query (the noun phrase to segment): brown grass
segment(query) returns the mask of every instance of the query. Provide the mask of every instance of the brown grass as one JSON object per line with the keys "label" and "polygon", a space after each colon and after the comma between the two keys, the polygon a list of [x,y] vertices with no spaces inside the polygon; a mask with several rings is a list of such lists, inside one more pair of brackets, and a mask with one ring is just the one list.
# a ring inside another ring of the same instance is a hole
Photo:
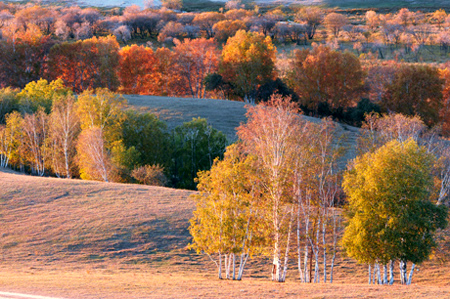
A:
{"label": "brown grass", "polygon": [[450,297],[450,272],[448,266],[441,267],[435,262],[430,262],[420,267],[414,278],[414,285],[409,288],[398,286],[387,287],[366,285],[366,267],[356,264],[350,259],[339,256],[333,285],[305,285],[298,282],[293,259],[287,283],[277,284],[269,282],[268,272],[269,264],[267,258],[254,258],[246,269],[243,282],[217,281],[213,264],[205,257],[185,249],[190,239],[188,231],[188,219],[192,216],[193,202],[187,198],[193,191],[177,190],[167,188],[34,177],[0,171],[0,199],[2,231],[0,238],[0,249],[2,260],[0,267],[0,290],[76,298],[162,298],[201,297],[205,298],[226,297],[258,298],[262,297],[281,298],[300,296],[310,298],[438,298]]}

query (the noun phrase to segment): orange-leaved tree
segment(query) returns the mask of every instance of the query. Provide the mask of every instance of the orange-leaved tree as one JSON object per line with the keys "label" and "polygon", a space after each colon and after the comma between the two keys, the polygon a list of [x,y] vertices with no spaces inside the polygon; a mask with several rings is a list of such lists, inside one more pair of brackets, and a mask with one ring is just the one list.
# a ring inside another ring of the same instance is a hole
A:
{"label": "orange-leaved tree", "polygon": [[106,37],[95,37],[73,43],[66,42],[55,46],[51,49],[49,56],[49,65],[50,77],[55,78],[61,78],[64,82],[65,86],[72,88],[73,91],[78,92],[89,89],[103,87],[112,90],[116,90],[119,83],[115,70],[119,63],[119,45],[115,37],[111,35]]}
{"label": "orange-leaved tree", "polygon": [[340,108],[344,109],[353,106],[360,96],[362,91],[363,83],[363,72],[358,58],[353,53],[336,51],[324,45],[315,46],[312,49],[296,50],[290,66],[290,70],[287,75],[287,81],[289,86],[298,94],[303,105],[312,110],[317,111],[319,104],[327,104],[332,113]]}
{"label": "orange-leaved tree", "polygon": [[443,81],[440,77],[439,71],[436,67],[421,65],[412,65],[404,64],[396,71],[392,83],[388,85],[382,100],[382,104],[387,110],[411,116],[415,115],[419,115],[426,124],[430,126],[436,124],[439,120],[439,114],[442,104],[442,91]]}
{"label": "orange-leaved tree", "polygon": [[186,88],[192,97],[197,98],[205,98],[205,91],[204,80],[207,74],[217,71],[219,62],[219,51],[216,42],[213,40],[208,40],[204,38],[200,38],[198,39],[186,39],[182,42],[175,40],[175,45],[173,55],[174,66],[175,72],[185,79],[187,84]]}
{"label": "orange-leaved tree", "polygon": [[119,89],[122,92],[126,94],[153,94],[154,90],[153,86],[156,66],[156,58],[152,49],[147,47],[141,46],[133,45],[131,46],[126,46],[119,51],[120,59],[117,73],[121,85]]}

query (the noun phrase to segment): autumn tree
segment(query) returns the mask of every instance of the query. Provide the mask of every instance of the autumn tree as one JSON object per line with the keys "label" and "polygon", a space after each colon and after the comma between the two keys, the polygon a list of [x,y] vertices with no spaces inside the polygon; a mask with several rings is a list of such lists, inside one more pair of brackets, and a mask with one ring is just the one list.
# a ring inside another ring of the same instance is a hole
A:
{"label": "autumn tree", "polygon": [[[124,114],[123,109],[126,105],[126,101],[123,97],[108,90],[99,88],[95,90],[86,90],[78,96],[76,107],[82,131],[83,130],[96,127],[102,130],[101,136],[105,137],[106,142],[110,145],[115,141],[121,139],[121,125],[124,119]],[[99,134],[95,133],[94,136],[100,136]]]}
{"label": "autumn tree", "polygon": [[9,87],[2,89],[0,89],[0,124],[4,124],[6,120],[6,115],[14,111],[20,110],[19,109],[19,105],[17,97],[19,90],[13,89]]}
{"label": "autumn tree", "polygon": [[96,37],[72,43],[65,42],[53,47],[49,55],[50,73],[55,79],[59,78],[63,80],[65,86],[69,87],[75,92],[81,92],[84,90],[103,87],[112,90],[117,89],[119,82],[117,78],[116,72],[112,71],[118,67],[119,63],[119,45],[115,37],[111,35],[106,37]]}
{"label": "autumn tree", "polygon": [[76,138],[79,132],[79,119],[76,110],[76,99],[71,95],[63,95],[53,99],[52,110],[50,116],[50,131],[51,165],[53,173],[59,177],[71,178],[73,175],[73,169],[75,166],[75,156]]}
{"label": "autumn tree", "polygon": [[23,112],[32,113],[37,111],[41,106],[48,115],[50,113],[53,102],[54,99],[62,96],[71,95],[71,91],[65,87],[62,80],[58,79],[54,81],[49,82],[44,79],[39,79],[41,80],[29,82],[17,95],[19,102],[20,108]]}
{"label": "autumn tree", "polygon": [[443,80],[444,84],[442,92],[443,98],[443,102],[442,107],[439,113],[440,114],[440,118],[442,122],[442,131],[445,136],[449,136],[450,134],[450,71],[448,67],[445,68],[440,70],[439,69],[441,79]]}
{"label": "autumn tree", "polygon": [[2,33],[3,39],[0,43],[0,86],[4,87],[9,86],[22,88],[28,83],[32,81],[36,81],[47,76],[48,66],[48,55],[54,43],[49,35],[44,35],[36,25],[30,24],[25,30],[20,28],[15,24],[2,29]]}
{"label": "autumn tree", "polygon": [[24,158],[30,168],[32,173],[41,176],[45,175],[47,160],[49,156],[49,151],[46,142],[49,135],[49,118],[43,108],[39,108],[37,112],[33,114],[26,114],[23,119],[22,127],[23,133],[23,145],[22,143]]}
{"label": "autumn tree", "polygon": [[120,59],[117,71],[120,84],[120,91],[126,94],[151,94],[154,92],[154,88],[152,88],[156,70],[156,58],[152,49],[147,47],[141,46],[133,45],[124,47],[119,51]]}
{"label": "autumn tree", "polygon": [[354,102],[361,94],[363,83],[363,74],[359,60],[355,55],[348,52],[339,52],[331,49],[323,45],[315,46],[311,49],[300,50],[296,50],[290,63],[290,71],[287,75],[286,79],[290,87],[299,95],[301,103],[313,111],[318,111],[319,104],[324,104],[328,106],[331,112],[335,112],[339,109],[345,109],[355,104]]}
{"label": "autumn tree", "polygon": [[23,119],[19,112],[15,111],[10,113],[5,116],[5,125],[0,125],[0,167],[7,167],[13,164],[19,160],[21,160],[19,156],[19,149],[23,144],[23,133],[22,129]]}
{"label": "autumn tree", "polygon": [[235,93],[244,99],[244,101],[254,103],[255,99],[254,94],[259,86],[275,78],[275,55],[276,49],[272,43],[270,37],[265,37],[261,34],[255,33],[251,33],[240,30],[235,36],[229,39],[223,49],[219,68],[219,72],[225,80],[229,82],[233,85]]}
{"label": "autumn tree", "polygon": [[366,23],[367,26],[371,32],[374,32],[380,24],[380,16],[376,14],[376,12],[372,10],[368,11],[367,11],[365,15]]}
{"label": "autumn tree", "polygon": [[181,10],[181,9],[183,5],[183,1],[181,0],[162,0],[161,2],[163,7],[164,7],[171,10]]}
{"label": "autumn tree", "polygon": [[224,15],[217,12],[205,12],[198,14],[194,17],[193,23],[206,33],[206,38],[210,38],[214,37],[214,32],[213,27],[216,23],[225,19]]}
{"label": "autumn tree", "polygon": [[77,147],[78,163],[80,170],[80,176],[82,179],[93,180],[98,180],[107,182],[112,181],[117,171],[113,164],[110,152],[108,152],[105,143],[105,139],[103,135],[103,130],[100,128],[95,126],[83,130],[80,134],[77,141]]}
{"label": "autumn tree", "polygon": [[299,125],[299,117],[294,104],[287,99],[276,96],[268,103],[250,107],[247,112],[248,122],[238,127],[238,134],[247,152],[257,157],[258,176],[261,182],[263,191],[262,205],[264,206],[264,217],[270,225],[268,228],[270,237],[269,250],[272,254],[273,263],[272,280],[279,282],[285,281],[287,269],[288,257],[291,239],[291,231],[294,219],[294,208],[291,204],[292,198],[291,179],[293,175],[292,163],[297,155],[296,147]]}
{"label": "autumn tree", "polygon": [[442,28],[442,26],[445,21],[447,17],[447,14],[444,9],[438,9],[440,10],[436,10],[432,15],[432,20],[438,25],[438,29],[441,30]]}
{"label": "autumn tree", "polygon": [[[217,266],[219,279],[225,278],[241,280],[247,259],[253,254],[261,250],[264,229],[257,229],[265,225],[258,205],[258,188],[256,182],[255,169],[252,165],[255,159],[251,156],[244,155],[239,149],[239,145],[231,145],[227,149],[223,160],[215,160],[211,170],[200,172],[197,186],[199,193],[191,196],[196,203],[196,207],[189,229],[194,241],[189,247],[196,249],[198,253],[203,252],[207,254]],[[225,277],[222,276],[223,264],[225,269]],[[239,258],[239,268],[236,272],[236,265]]]}
{"label": "autumn tree", "polygon": [[442,104],[442,81],[437,68],[432,66],[403,64],[398,69],[391,84],[388,85],[382,100],[382,104],[386,110],[411,116],[415,115],[419,115],[426,124],[430,126],[436,124],[439,120],[439,114]]}
{"label": "autumn tree", "polygon": [[297,22],[305,23],[307,27],[307,31],[308,39],[313,39],[316,32],[317,27],[323,22],[324,18],[324,12],[322,8],[315,6],[306,6],[301,8],[295,17]]}
{"label": "autumn tree", "polygon": [[208,40],[204,38],[200,38],[191,40],[187,39],[182,42],[178,41],[175,41],[175,46],[173,50],[174,54],[174,67],[181,78],[184,77],[187,81],[187,88],[189,91],[191,96],[195,98],[205,98],[205,91],[204,80],[207,74],[217,72],[219,61],[219,51],[214,40]]}
{"label": "autumn tree", "polygon": [[165,186],[167,183],[167,179],[164,173],[164,168],[157,164],[155,165],[149,165],[141,166],[137,167],[132,171],[131,176],[139,182],[146,185],[159,186]]}
{"label": "autumn tree", "polygon": [[332,33],[334,37],[338,37],[339,33],[345,25],[347,25],[348,21],[347,17],[341,14],[332,12],[334,13],[332,13],[328,14],[324,19],[324,24],[327,29]]}
{"label": "autumn tree", "polygon": [[237,31],[241,30],[245,30],[248,28],[247,27],[243,21],[239,20],[224,20],[218,22],[214,24],[213,29],[215,33],[215,39],[219,42],[226,43],[227,40],[231,37],[235,35]]}
{"label": "autumn tree", "polygon": [[[349,222],[343,237],[343,244],[348,254],[362,263],[371,264],[386,264],[391,262],[391,276],[390,283],[393,283],[392,268],[394,259],[399,261],[401,284],[410,284],[415,263],[420,263],[427,259],[436,245],[434,238],[434,233],[437,229],[444,228],[447,224],[447,208],[443,206],[437,206],[432,202],[433,190],[433,177],[431,172],[435,158],[410,138],[406,141],[400,142],[395,140],[388,143],[373,153],[368,153],[357,158],[354,162],[351,169],[347,171],[344,177],[343,188],[348,197],[347,215]],[[407,277],[407,262],[413,263],[409,277]],[[388,283],[386,278],[383,283]]]}

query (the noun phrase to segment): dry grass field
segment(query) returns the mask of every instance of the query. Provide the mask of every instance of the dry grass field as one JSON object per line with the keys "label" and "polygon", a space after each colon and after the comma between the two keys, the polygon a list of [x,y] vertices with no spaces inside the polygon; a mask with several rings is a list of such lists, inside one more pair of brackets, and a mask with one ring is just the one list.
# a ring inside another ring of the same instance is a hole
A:
{"label": "dry grass field", "polygon": [[1,169],[0,174],[0,216],[1,222],[0,249],[2,260],[0,264],[0,290],[70,298],[209,298],[223,297],[244,298],[286,298],[290,297],[327,298],[450,298],[450,272],[448,266],[441,267],[435,262],[430,262],[420,267],[414,278],[414,285],[410,287],[394,286],[367,286],[365,268],[340,255],[335,273],[335,284],[304,285],[297,281],[294,264],[288,275],[288,282],[284,284],[270,283],[268,275],[268,259],[258,258],[251,262],[241,282],[221,281],[216,279],[214,266],[207,258],[185,249],[189,241],[188,222],[194,207],[193,202],[187,198],[192,191],[136,185],[130,185],[50,178],[41,178],[17,174]]}

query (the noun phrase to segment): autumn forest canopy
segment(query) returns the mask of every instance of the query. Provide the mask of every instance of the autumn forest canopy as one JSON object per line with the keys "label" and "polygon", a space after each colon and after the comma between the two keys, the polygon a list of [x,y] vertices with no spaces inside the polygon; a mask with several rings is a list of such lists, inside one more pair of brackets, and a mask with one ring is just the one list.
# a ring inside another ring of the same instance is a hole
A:
{"label": "autumn forest canopy", "polygon": [[[394,263],[399,264],[399,282],[411,285],[414,268],[434,255],[444,260],[448,258],[442,249],[448,242],[447,224],[450,184],[450,65],[450,16],[443,10],[420,12],[404,8],[390,12],[367,10],[346,11],[315,6],[257,6],[230,0],[217,10],[184,13],[182,1],[165,0],[160,7],[113,9],[103,9],[23,4],[0,4],[0,166],[39,176],[142,184],[198,190],[192,197],[196,207],[189,228],[192,238],[189,248],[208,255],[217,267],[219,279],[242,280],[248,259],[270,257],[272,281],[285,282],[289,267],[295,264],[300,282],[333,282],[334,267],[340,251],[369,267],[369,283],[394,284]],[[247,102],[247,122],[237,127],[237,140],[227,140],[225,135],[208,124],[206,119],[196,118],[172,129],[156,115],[129,107],[124,94],[132,94],[203,99],[207,106],[211,98]],[[337,129],[337,122],[360,127],[351,155],[345,141],[348,136]],[[321,118],[309,123],[301,114]]]}

